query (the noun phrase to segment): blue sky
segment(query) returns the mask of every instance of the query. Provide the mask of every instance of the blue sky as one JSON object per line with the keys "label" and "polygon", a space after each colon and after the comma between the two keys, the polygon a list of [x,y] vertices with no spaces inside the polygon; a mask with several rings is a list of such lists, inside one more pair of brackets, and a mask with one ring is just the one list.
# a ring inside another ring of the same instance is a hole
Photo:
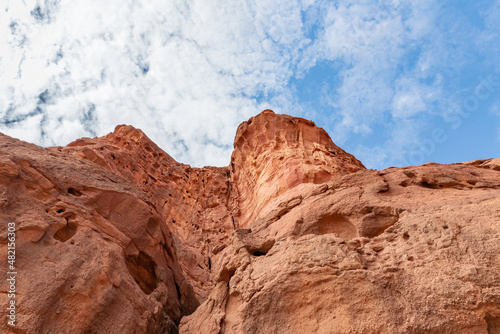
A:
{"label": "blue sky", "polygon": [[369,168],[422,164],[429,161],[448,163],[500,156],[500,0],[474,1],[377,1],[221,0],[217,1],[101,0],[6,0],[0,6],[0,132],[44,146],[64,145],[79,137],[104,135],[123,123],[140,128],[178,161],[197,166],[210,165],[223,166],[229,163],[234,135],[238,124],[265,109],[311,119],[328,131],[335,143],[353,154]]}

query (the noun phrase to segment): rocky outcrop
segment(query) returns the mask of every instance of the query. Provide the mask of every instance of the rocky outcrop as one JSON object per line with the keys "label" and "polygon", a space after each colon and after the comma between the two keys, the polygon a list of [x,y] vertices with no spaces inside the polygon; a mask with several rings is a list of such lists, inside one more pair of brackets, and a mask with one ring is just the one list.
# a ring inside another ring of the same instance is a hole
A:
{"label": "rocky outcrop", "polygon": [[286,115],[276,115],[272,110],[265,110],[260,114],[243,123],[238,127],[234,143],[234,150],[231,158],[232,182],[238,193],[239,227],[245,228],[260,215],[273,209],[274,204],[281,195],[298,186],[312,184],[322,184],[337,177],[365,169],[361,162],[334,144],[327,133],[312,122],[301,118],[296,118]]}
{"label": "rocky outcrop", "polygon": [[91,161],[112,172],[141,190],[162,217],[167,228],[172,231],[173,243],[176,248],[176,257],[185,277],[191,282],[198,300],[202,300],[206,297],[210,284],[211,257],[225,246],[234,228],[233,213],[235,206],[235,197],[231,195],[230,170],[226,168],[207,167],[201,168],[192,168],[188,165],[178,163],[149,139],[142,131],[129,126],[120,125],[113,132],[99,139],[80,139],[64,147],[51,148],[50,151],[56,151],[65,155]]}
{"label": "rocky outcrop", "polygon": [[[176,333],[178,323],[181,317],[192,312],[199,304],[191,286],[180,268],[173,237],[160,210],[141,189],[114,173],[92,162],[59,152],[54,152],[1,135],[0,140],[0,209],[2,258],[6,260],[7,222],[16,222],[16,279],[17,333],[131,333],[138,332],[161,333]],[[3,320],[0,325],[1,333],[9,333]],[[4,292],[1,305],[6,305],[7,296]],[[6,270],[2,270],[2,281],[6,282]]]}
{"label": "rocky outcrop", "polygon": [[[97,139],[83,138],[66,146],[46,149],[0,135],[0,254],[6,260],[7,222],[17,222],[17,333],[459,333],[500,333],[500,179],[498,158],[448,165],[429,164],[413,167],[367,170],[358,160],[333,144],[327,133],[306,120],[265,111],[238,127],[230,166],[195,168],[176,162],[141,131],[130,126],[118,126],[113,133]],[[2,321],[0,332],[15,332]],[[1,296],[2,305],[7,305],[6,293]]]}
{"label": "rocky outcrop", "polygon": [[248,228],[235,231],[229,244],[215,265],[214,278],[216,286],[206,301],[191,315],[182,319],[180,333],[476,333],[498,333],[500,321],[500,176],[498,172],[465,165],[448,166],[430,164],[419,167],[393,168],[383,171],[365,170],[338,178],[303,192],[291,192],[273,213],[254,221]]}

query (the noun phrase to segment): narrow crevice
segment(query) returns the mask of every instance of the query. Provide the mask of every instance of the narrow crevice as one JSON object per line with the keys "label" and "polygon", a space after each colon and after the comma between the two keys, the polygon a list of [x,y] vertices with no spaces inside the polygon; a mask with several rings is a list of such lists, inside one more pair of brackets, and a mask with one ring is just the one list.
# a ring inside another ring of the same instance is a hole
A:
{"label": "narrow crevice", "polygon": [[138,255],[128,255],[126,261],[127,267],[130,273],[136,282],[144,293],[149,294],[155,290],[158,284],[158,282],[155,271],[156,264],[152,258],[147,254],[142,251],[140,251]]}
{"label": "narrow crevice", "polygon": [[438,184],[433,184],[426,181],[422,181],[418,183],[419,186],[430,189],[439,189],[443,188],[443,186]]}
{"label": "narrow crevice", "polygon": [[254,251],[252,255],[257,257],[259,256],[263,256],[267,255],[267,252],[262,252],[259,250],[255,251]]}
{"label": "narrow crevice", "polygon": [[174,281],[175,286],[177,294],[179,300],[181,300],[181,294],[180,289],[177,283]]}
{"label": "narrow crevice", "polygon": [[75,189],[70,187],[71,188],[68,188],[67,192],[72,195],[79,197],[83,194],[79,191]]}

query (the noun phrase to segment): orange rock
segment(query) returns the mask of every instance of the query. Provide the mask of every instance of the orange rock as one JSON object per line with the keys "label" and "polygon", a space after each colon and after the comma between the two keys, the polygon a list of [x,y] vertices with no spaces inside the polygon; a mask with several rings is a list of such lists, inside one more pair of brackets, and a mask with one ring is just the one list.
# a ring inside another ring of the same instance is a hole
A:
{"label": "orange rock", "polygon": [[[392,168],[381,171],[367,170],[358,160],[333,144],[327,133],[310,121],[265,111],[238,127],[230,166],[195,168],[177,162],[139,130],[123,124],[102,138],[82,138],[64,147],[42,148],[0,134],[0,228],[1,258],[6,259],[7,222],[17,222],[17,333],[460,333],[497,333],[500,325],[500,179],[498,158],[450,165],[428,164],[416,167]],[[0,332],[10,332],[5,321],[0,324]],[[1,294],[1,304],[6,305],[8,296]]]}
{"label": "orange rock", "polygon": [[238,203],[239,213],[238,226],[244,228],[266,211],[269,202],[299,185],[308,184],[320,184],[331,180],[339,176],[365,169],[361,162],[335,145],[325,131],[317,126],[311,121],[286,115],[278,115],[270,110],[265,110],[260,114],[243,123],[238,127],[234,143],[234,150],[231,158],[232,182],[238,194]]}
{"label": "orange rock", "polygon": [[[7,222],[16,222],[16,304],[17,308],[16,333],[90,333],[177,332],[177,325],[181,317],[192,312],[199,303],[189,282],[183,274],[178,262],[172,234],[161,213],[150,200],[146,193],[120,176],[92,162],[53,149],[48,150],[0,134],[1,151],[0,183],[1,258],[7,259]],[[8,333],[5,320],[0,323],[0,332]],[[2,294],[2,305],[6,305],[8,295]],[[5,283],[7,270],[2,270],[2,279]]]}
{"label": "orange rock", "polygon": [[290,194],[269,214],[251,223],[248,229],[234,231],[229,245],[218,258],[213,277],[217,284],[205,302],[192,314],[181,319],[180,333],[486,333],[498,333],[500,321],[500,175],[498,171],[461,164],[451,165],[428,164],[420,167],[392,168],[382,171],[364,170],[337,178],[307,191]]}
{"label": "orange rock", "polygon": [[54,151],[58,151],[92,161],[120,176],[142,190],[151,204],[158,210],[169,229],[173,232],[174,237],[172,242],[176,249],[177,260],[184,274],[190,281],[199,300],[206,298],[210,284],[210,270],[213,253],[224,248],[233,229],[233,214],[234,200],[231,195],[230,174],[229,169],[212,167],[192,168],[188,165],[178,163],[154,143],[141,131],[129,126],[121,125],[116,127],[115,131],[100,139],[80,139],[63,148],[50,148]]}

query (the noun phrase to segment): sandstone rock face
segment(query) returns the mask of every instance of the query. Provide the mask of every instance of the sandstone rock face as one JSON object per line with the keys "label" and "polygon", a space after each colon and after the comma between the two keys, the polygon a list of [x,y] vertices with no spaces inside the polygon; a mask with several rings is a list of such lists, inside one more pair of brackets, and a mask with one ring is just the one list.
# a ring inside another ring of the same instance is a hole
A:
{"label": "sandstone rock face", "polygon": [[300,118],[296,118],[286,115],[276,115],[272,110],[265,110],[260,114],[243,123],[238,127],[234,143],[234,151],[231,158],[232,182],[238,193],[238,207],[240,211],[239,227],[245,228],[261,214],[266,208],[270,201],[279,197],[294,187],[305,184],[321,184],[343,175],[358,171],[366,168],[358,160],[334,144],[327,133],[321,128],[316,127],[313,122]]}
{"label": "sandstone rock face", "polygon": [[[338,178],[316,187],[305,193],[291,194],[278,207],[283,209],[253,222],[248,228],[234,231],[230,245],[223,252],[215,266],[214,277],[216,287],[207,300],[191,315],[182,319],[180,333],[482,333],[498,333],[500,321],[500,179],[498,172],[465,165],[444,166],[430,164],[418,167],[394,168],[382,171],[365,170]],[[206,323],[212,324],[208,331]]]}
{"label": "sandstone rock face", "polygon": [[[16,222],[17,312],[16,333],[114,333],[155,332],[177,333],[177,324],[182,316],[190,313],[199,305],[189,281],[184,276],[177,260],[173,236],[162,215],[144,192],[130,182],[92,162],[48,150],[0,135],[0,185],[1,257],[7,259],[6,240],[8,222]],[[9,333],[3,320],[0,325],[1,333]],[[2,281],[6,282],[7,269],[2,267]],[[7,295],[2,293],[2,305],[6,305]]]}
{"label": "sandstone rock face", "polygon": [[[265,111],[238,127],[230,166],[195,168],[177,162],[132,126],[118,126],[113,133],[97,139],[83,138],[65,146],[46,149],[0,135],[0,257],[6,260],[7,222],[17,222],[17,324],[15,330],[1,321],[0,332],[25,333],[454,333],[500,333],[500,164],[497,158],[450,165],[427,164],[416,167],[367,170],[359,161],[333,144],[327,133],[309,121]],[[8,301],[4,289],[0,299],[3,306]]]}
{"label": "sandstone rock face", "polygon": [[140,189],[163,218],[166,227],[173,232],[173,242],[178,263],[193,287],[198,300],[203,300],[207,295],[210,283],[211,256],[226,245],[229,237],[234,229],[233,214],[235,203],[235,197],[231,196],[230,172],[228,168],[217,168],[213,167],[193,168],[187,165],[178,163],[149,139],[142,131],[129,126],[118,126],[113,133],[99,139],[80,139],[63,148],[52,148],[51,150],[92,161],[119,176]]}

